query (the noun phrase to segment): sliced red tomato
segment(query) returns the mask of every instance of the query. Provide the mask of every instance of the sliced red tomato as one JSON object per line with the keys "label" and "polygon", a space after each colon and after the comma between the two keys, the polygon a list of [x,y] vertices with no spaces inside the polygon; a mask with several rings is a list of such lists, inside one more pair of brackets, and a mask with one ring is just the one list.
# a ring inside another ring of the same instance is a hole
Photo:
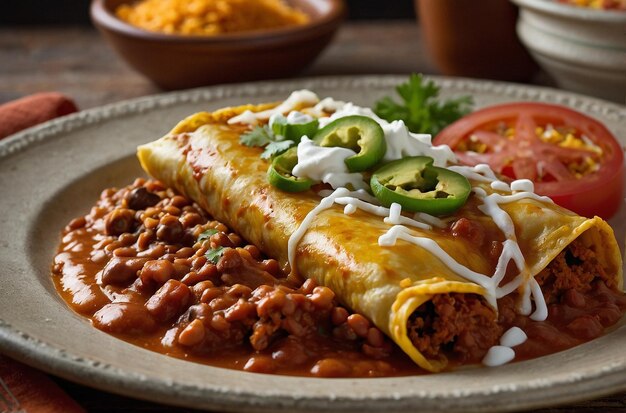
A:
{"label": "sliced red tomato", "polygon": [[[581,215],[590,217],[596,215],[606,219],[612,216],[623,202],[624,172],[624,150],[608,129],[595,119],[565,107],[551,104],[528,102],[520,102],[492,106],[476,111],[462,118],[441,131],[434,139],[434,144],[448,144],[455,152],[460,162],[469,165],[486,163],[496,172],[514,179],[526,178],[535,182],[535,192],[549,196],[558,204]],[[539,136],[537,128],[571,129],[586,144],[580,147],[549,142]],[[572,170],[575,165],[592,165],[589,170],[581,174]]]}

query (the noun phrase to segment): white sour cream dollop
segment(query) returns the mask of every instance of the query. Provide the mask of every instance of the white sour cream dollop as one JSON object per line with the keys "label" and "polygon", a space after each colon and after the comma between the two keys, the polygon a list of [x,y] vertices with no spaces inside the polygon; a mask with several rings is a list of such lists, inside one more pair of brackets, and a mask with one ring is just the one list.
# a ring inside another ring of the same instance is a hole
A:
{"label": "white sour cream dollop", "polygon": [[297,148],[298,162],[291,173],[295,176],[302,178],[308,178],[314,181],[319,182],[328,183],[335,189],[341,187],[351,187],[354,189],[365,189],[369,186],[363,181],[363,176],[359,173],[350,173],[345,163],[345,159],[356,154],[353,150],[340,147],[322,147],[315,144],[312,140],[304,135]]}

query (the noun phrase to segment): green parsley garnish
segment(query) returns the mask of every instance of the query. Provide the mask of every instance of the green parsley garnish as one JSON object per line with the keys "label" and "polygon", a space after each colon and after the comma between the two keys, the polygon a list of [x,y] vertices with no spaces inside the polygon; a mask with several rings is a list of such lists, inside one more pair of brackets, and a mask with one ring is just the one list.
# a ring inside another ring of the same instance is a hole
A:
{"label": "green parsley garnish", "polygon": [[213,235],[217,233],[218,231],[215,229],[214,229],[211,228],[204,231],[200,234],[198,238],[198,242],[202,242],[208,239]]}
{"label": "green parsley garnish", "polygon": [[473,102],[471,96],[466,96],[445,101],[438,100],[439,88],[431,81],[425,81],[421,74],[412,74],[408,82],[399,85],[395,89],[402,99],[404,103],[398,103],[389,97],[377,101],[374,111],[380,117],[388,121],[403,120],[410,131],[416,133],[428,133],[434,136],[445,127],[470,112]]}
{"label": "green parsley garnish", "polygon": [[290,140],[286,140],[284,141],[277,141],[269,143],[265,148],[264,152],[260,155],[262,159],[269,159],[280,154],[284,152],[296,144]]}
{"label": "green parsley garnish", "polygon": [[288,149],[295,145],[295,142],[291,140],[284,140],[284,137],[279,135],[274,135],[268,125],[258,126],[250,131],[240,136],[240,142],[244,145],[252,147],[264,147],[265,149],[261,155],[261,159],[269,159],[284,152]]}
{"label": "green parsley garnish", "polygon": [[271,142],[275,140],[273,135],[268,125],[258,126],[254,128],[250,131],[240,136],[240,141],[243,145],[253,147],[263,147]]}
{"label": "green parsley garnish", "polygon": [[217,264],[221,256],[223,255],[225,248],[221,246],[217,247],[217,248],[209,250],[205,253],[205,257],[214,264]]}

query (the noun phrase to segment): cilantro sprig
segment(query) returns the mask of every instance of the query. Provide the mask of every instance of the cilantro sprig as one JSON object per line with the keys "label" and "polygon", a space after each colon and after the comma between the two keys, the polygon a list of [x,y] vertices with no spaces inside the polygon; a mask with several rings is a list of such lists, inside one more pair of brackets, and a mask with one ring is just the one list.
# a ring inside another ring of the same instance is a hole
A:
{"label": "cilantro sprig", "polygon": [[205,254],[205,257],[214,264],[217,264],[219,260],[222,256],[224,252],[225,248],[221,246],[217,247],[218,248],[208,250]]}
{"label": "cilantro sprig", "polygon": [[412,74],[408,82],[403,83],[396,87],[396,91],[403,101],[398,103],[388,96],[376,102],[374,111],[380,117],[388,121],[403,120],[410,131],[416,133],[428,133],[435,135],[445,127],[471,111],[473,100],[469,95],[445,101],[438,99],[439,89],[432,81],[425,80],[421,74]]}
{"label": "cilantro sprig", "polygon": [[265,148],[261,155],[261,159],[269,159],[282,153],[296,144],[293,140],[287,140],[282,136],[273,134],[268,124],[263,126],[259,126],[240,136],[240,142],[244,145],[252,147],[263,147]]}
{"label": "cilantro sprig", "polygon": [[198,238],[198,242],[202,242],[210,238],[210,237],[218,232],[218,230],[211,228],[209,228],[201,233]]}

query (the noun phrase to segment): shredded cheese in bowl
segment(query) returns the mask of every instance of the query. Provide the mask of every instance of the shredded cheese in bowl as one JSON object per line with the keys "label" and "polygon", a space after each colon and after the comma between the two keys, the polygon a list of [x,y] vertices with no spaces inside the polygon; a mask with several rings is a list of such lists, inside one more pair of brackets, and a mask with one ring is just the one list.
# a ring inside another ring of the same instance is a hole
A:
{"label": "shredded cheese in bowl", "polygon": [[309,18],[305,13],[290,6],[281,0],[142,0],[133,4],[123,4],[116,9],[116,15],[122,20],[132,25],[146,30],[171,34],[196,35],[211,35],[269,29],[301,25],[308,22]]}

